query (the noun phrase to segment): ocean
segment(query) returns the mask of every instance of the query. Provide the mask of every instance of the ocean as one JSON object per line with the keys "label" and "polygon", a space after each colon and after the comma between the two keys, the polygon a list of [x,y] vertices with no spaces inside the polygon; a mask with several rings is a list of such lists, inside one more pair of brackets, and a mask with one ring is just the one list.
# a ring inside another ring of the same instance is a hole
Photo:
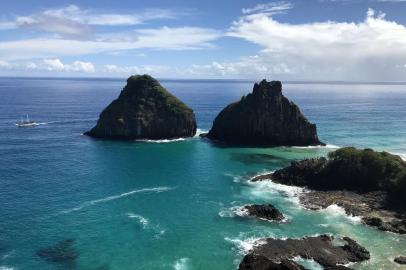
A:
{"label": "ocean", "polygon": [[[329,233],[337,236],[350,236],[371,251],[371,261],[352,265],[353,269],[403,269],[392,262],[395,256],[406,255],[406,237],[373,229],[361,224],[359,217],[346,216],[342,208],[333,205],[322,211],[306,210],[299,205],[297,196],[303,189],[274,184],[270,182],[252,183],[246,181],[251,176],[287,166],[293,160],[324,155],[340,146],[370,147],[406,156],[406,84],[283,83],[283,93],[298,105],[310,121],[317,124],[319,138],[326,143],[327,147],[223,148],[197,137],[183,140],[148,142],[124,142],[97,140],[81,135],[94,126],[102,109],[117,96],[125,84],[125,79],[50,79],[0,78],[0,270],[29,269],[128,270],[132,269],[219,270],[236,269],[243,256],[259,238],[268,237],[287,238]],[[241,81],[162,80],[162,85],[195,110],[199,132],[207,131],[218,112],[226,105],[252,90],[253,82]],[[252,203],[272,203],[287,216],[287,223],[272,223],[242,216],[240,207]],[[78,255],[76,261],[70,264],[49,262],[36,255],[38,251],[67,239],[73,240],[72,250]],[[18,128],[14,123],[27,114],[41,124],[33,128]],[[313,261],[302,261],[310,269],[322,269]]]}

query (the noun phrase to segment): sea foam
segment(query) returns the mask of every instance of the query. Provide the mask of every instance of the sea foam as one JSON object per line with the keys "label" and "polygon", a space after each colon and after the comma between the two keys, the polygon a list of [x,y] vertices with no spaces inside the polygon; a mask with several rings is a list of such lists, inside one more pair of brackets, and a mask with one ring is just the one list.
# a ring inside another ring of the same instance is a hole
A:
{"label": "sea foam", "polygon": [[173,269],[178,270],[184,270],[189,269],[189,267],[190,259],[188,258],[181,258],[177,260],[176,260],[174,264],[173,265]]}
{"label": "sea foam", "polygon": [[257,197],[268,199],[271,196],[276,193],[284,195],[288,199],[298,204],[299,204],[299,195],[307,192],[305,188],[294,186],[285,185],[274,182],[271,179],[266,181],[260,181],[252,182],[254,181],[247,182],[254,188],[251,190],[251,194]]}
{"label": "sea foam", "polygon": [[201,136],[199,135],[206,133],[207,131],[201,129],[197,129],[195,136],[191,138],[184,138],[166,139],[155,140],[147,139],[140,139],[135,141],[139,142],[156,143],[169,143],[182,141],[189,140],[193,138],[197,138]]}
{"label": "sea foam", "polygon": [[319,210],[320,212],[325,213],[329,216],[335,217],[333,216],[342,216],[346,218],[352,222],[352,223],[356,223],[356,224],[361,222],[361,218],[362,217],[349,215],[346,213],[344,208],[335,204],[333,204],[324,209]]}
{"label": "sea foam", "polygon": [[243,206],[234,206],[232,207],[226,208],[222,208],[219,213],[218,213],[220,217],[227,217],[231,218],[236,216],[243,217],[248,216],[249,213],[248,213],[247,209]]}
{"label": "sea foam", "polygon": [[85,202],[78,206],[67,210],[62,211],[62,213],[68,213],[81,210],[81,209],[101,203],[102,203],[114,200],[133,195],[139,193],[159,193],[167,191],[174,189],[173,187],[156,187],[154,188],[147,188],[132,190],[128,192],[122,193],[118,195],[109,196],[104,198],[94,200],[86,202]]}
{"label": "sea foam", "polygon": [[140,215],[132,213],[127,213],[126,215],[131,219],[135,219],[141,224],[143,228],[147,228],[148,224],[149,224],[149,220],[146,218]]}
{"label": "sea foam", "polygon": [[263,239],[265,238],[250,237],[245,239],[237,238],[233,238],[225,237],[224,240],[232,244],[233,244],[233,246],[237,248],[238,253],[241,255],[245,255],[255,248],[256,247],[264,244],[267,242]]}
{"label": "sea foam", "polygon": [[333,144],[325,144],[327,145],[322,145],[306,146],[293,146],[293,148],[304,149],[317,149],[321,148],[332,149],[337,149],[341,147]]}

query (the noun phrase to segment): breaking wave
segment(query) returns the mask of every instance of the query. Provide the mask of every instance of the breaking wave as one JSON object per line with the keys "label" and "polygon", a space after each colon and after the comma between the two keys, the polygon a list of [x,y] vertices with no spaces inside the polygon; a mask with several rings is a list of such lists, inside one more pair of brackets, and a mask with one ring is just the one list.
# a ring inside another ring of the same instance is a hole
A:
{"label": "breaking wave", "polygon": [[154,188],[148,188],[138,189],[127,192],[117,195],[110,196],[103,198],[85,202],[78,206],[67,210],[62,211],[62,213],[70,213],[76,211],[78,211],[84,208],[98,204],[114,200],[133,195],[139,193],[159,193],[167,191],[174,189],[175,188],[169,187],[156,187]]}
{"label": "breaking wave", "polygon": [[324,209],[319,210],[319,212],[325,213],[329,216],[333,217],[338,216],[342,216],[350,220],[351,222],[355,223],[359,223],[361,222],[361,218],[362,217],[349,215],[346,213],[344,208],[335,204],[333,204]]}
{"label": "breaking wave", "polygon": [[337,149],[341,147],[333,144],[325,144],[327,145],[322,145],[306,146],[293,146],[293,148],[304,149],[315,149],[322,148],[333,149]]}
{"label": "breaking wave", "polygon": [[148,224],[149,224],[149,220],[146,218],[140,215],[132,213],[127,213],[126,215],[131,219],[135,219],[141,224],[143,228],[147,228]]}
{"label": "breaking wave", "polygon": [[236,248],[238,253],[241,255],[245,255],[250,252],[253,248],[264,244],[266,243],[263,237],[258,238],[256,237],[250,237],[243,239],[239,237],[237,238],[233,238],[225,237],[224,240],[230,243]]}
{"label": "breaking wave", "polygon": [[167,139],[153,140],[149,139],[145,139],[135,140],[139,142],[154,143],[169,143],[182,141],[189,140],[194,138],[198,138],[201,134],[203,134],[207,132],[206,130],[198,129],[197,130],[195,136],[191,138],[181,138]]}

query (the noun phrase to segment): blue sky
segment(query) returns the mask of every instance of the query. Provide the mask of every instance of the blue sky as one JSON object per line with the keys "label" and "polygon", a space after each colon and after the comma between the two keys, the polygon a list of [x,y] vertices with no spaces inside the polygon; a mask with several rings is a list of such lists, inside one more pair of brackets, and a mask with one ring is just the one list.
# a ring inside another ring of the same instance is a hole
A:
{"label": "blue sky", "polygon": [[406,0],[317,0],[295,1],[154,1],[109,1],[105,0],[87,1],[16,0],[3,3],[0,13],[0,76],[24,76],[125,77],[135,73],[147,73],[162,78],[203,78],[246,79],[319,80],[368,81],[406,81]]}

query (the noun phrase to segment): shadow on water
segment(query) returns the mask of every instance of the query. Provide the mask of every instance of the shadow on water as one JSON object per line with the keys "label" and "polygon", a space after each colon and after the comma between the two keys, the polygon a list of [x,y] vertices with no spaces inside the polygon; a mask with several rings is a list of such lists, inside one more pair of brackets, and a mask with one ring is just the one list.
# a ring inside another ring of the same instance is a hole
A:
{"label": "shadow on water", "polygon": [[[36,254],[41,258],[50,263],[55,264],[63,269],[83,269],[77,266],[77,260],[80,254],[74,246],[75,239],[66,239],[61,241],[60,241],[53,245],[42,249],[38,250]],[[106,264],[93,268],[89,269],[90,268],[85,268],[85,270],[108,270],[111,268]]]}
{"label": "shadow on water", "polygon": [[67,267],[68,268],[76,268],[76,260],[79,256],[79,254],[76,250],[73,245],[76,239],[66,239],[59,242],[54,245],[41,249],[37,251],[37,255],[41,258],[48,262],[52,263],[56,263]]}
{"label": "shadow on water", "polygon": [[286,166],[290,164],[291,160],[286,158],[281,157],[269,154],[259,153],[232,153],[231,152],[230,157],[231,160],[243,163],[245,165],[261,164],[268,165],[282,165],[282,166],[286,165]]}

